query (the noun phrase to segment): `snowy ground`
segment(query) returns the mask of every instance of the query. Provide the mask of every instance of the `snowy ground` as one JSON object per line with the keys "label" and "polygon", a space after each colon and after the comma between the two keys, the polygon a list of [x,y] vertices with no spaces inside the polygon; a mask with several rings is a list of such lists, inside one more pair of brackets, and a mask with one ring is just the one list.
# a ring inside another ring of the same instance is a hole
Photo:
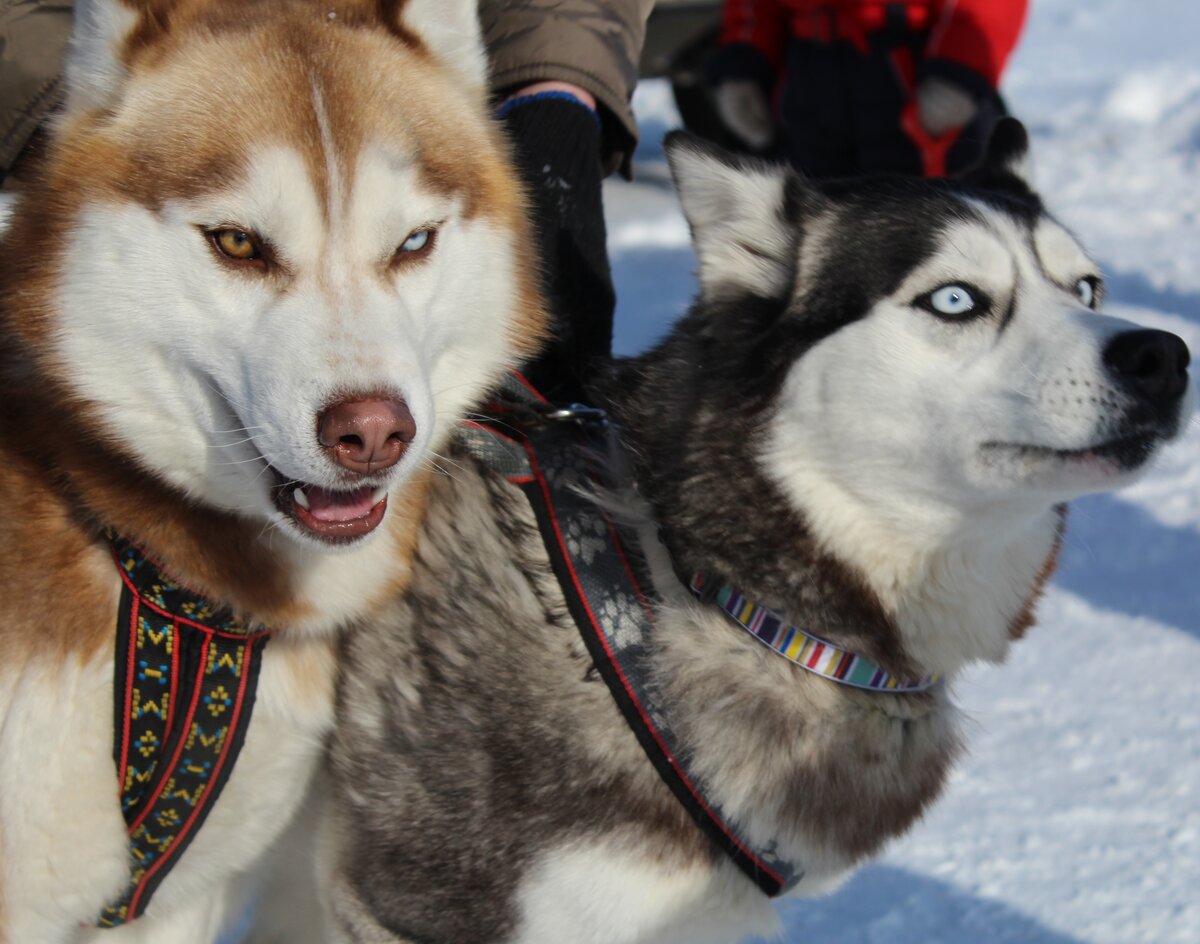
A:
{"label": "snowy ground", "polygon": [[[1086,499],[1075,504],[1062,569],[1040,612],[1041,624],[1001,668],[980,668],[957,686],[957,696],[974,720],[970,755],[960,766],[942,801],[913,832],[831,898],[782,906],[787,941],[840,944],[1196,944],[1200,941],[1200,504],[1200,425],[1194,421],[1184,441],[1167,454],[1147,481],[1120,495]],[[1104,263],[1111,291],[1107,311],[1181,334],[1200,355],[1200,6],[1188,0],[1035,0],[1026,35],[1005,84],[1011,107],[1033,132],[1035,176],[1048,203]],[[665,181],[658,141],[675,120],[666,87],[648,82],[636,97],[645,135],[636,184],[611,182],[606,197],[619,299],[617,351],[631,354],[646,345],[685,307],[693,287],[688,233]]]}

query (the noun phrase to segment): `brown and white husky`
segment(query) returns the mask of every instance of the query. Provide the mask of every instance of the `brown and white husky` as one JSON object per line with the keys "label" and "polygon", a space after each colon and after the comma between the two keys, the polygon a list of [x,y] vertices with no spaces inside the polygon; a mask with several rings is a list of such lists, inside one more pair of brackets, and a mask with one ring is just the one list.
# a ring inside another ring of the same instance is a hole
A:
{"label": "brown and white husky", "polygon": [[[295,815],[332,719],[333,637],[403,586],[431,462],[465,407],[535,345],[543,330],[519,190],[486,107],[486,65],[472,3],[463,0],[96,0],[80,4],[67,71],[68,95],[39,178],[17,200],[0,252],[0,885],[0,941],[15,944],[105,940],[211,944],[235,898],[233,888]],[[245,743],[220,796],[140,918],[117,930],[91,930],[131,879],[131,842],[114,763],[114,655],[123,585],[112,544],[133,548],[166,576],[243,625],[271,627]]]}

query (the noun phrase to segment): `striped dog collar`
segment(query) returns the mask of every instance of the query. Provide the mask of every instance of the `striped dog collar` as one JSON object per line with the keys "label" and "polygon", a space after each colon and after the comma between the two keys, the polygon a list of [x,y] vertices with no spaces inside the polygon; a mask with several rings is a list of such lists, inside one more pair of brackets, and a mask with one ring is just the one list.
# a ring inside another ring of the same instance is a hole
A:
{"label": "striped dog collar", "polygon": [[731,585],[720,584],[703,574],[697,572],[688,583],[689,588],[699,599],[716,603],[731,619],[772,650],[807,671],[838,683],[866,690],[910,693],[927,691],[939,682],[941,676],[933,674],[917,680],[902,679],[888,673],[875,663],[788,623],[768,608],[749,600]]}

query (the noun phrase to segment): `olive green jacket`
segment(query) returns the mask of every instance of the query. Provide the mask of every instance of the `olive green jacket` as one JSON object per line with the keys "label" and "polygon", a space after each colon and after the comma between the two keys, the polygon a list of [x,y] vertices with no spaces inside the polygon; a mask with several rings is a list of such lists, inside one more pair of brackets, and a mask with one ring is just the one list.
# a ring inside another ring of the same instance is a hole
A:
{"label": "olive green jacket", "polygon": [[[636,140],[636,128],[629,104],[637,77],[637,65],[653,0],[480,0],[480,18],[493,66],[492,86],[499,95],[534,81],[557,80],[579,85],[594,95],[604,112],[604,160],[607,171],[626,165]],[[73,0],[0,0],[0,177],[9,170],[38,125],[61,98],[60,67],[71,24]]]}
{"label": "olive green jacket", "polygon": [[48,112],[59,103],[62,90],[59,76],[60,62],[72,23],[72,0],[0,0],[0,177],[10,169],[26,143]]}
{"label": "olive green jacket", "polygon": [[603,157],[607,173],[627,165],[638,135],[630,105],[649,16],[655,0],[480,0],[480,19],[492,66],[492,86],[499,94],[536,81],[558,80],[576,84],[595,96],[604,115]]}

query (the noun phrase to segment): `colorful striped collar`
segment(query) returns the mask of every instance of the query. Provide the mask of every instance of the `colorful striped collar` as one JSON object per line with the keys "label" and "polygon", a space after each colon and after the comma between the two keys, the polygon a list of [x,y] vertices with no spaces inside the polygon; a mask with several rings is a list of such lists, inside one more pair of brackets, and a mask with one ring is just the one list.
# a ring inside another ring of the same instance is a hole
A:
{"label": "colorful striped collar", "polygon": [[713,602],[757,640],[803,669],[838,683],[866,690],[901,693],[926,692],[940,681],[940,676],[935,674],[916,680],[901,679],[886,672],[876,663],[787,623],[771,610],[748,599],[731,585],[719,583],[698,572],[689,583],[689,589],[701,600]]}

